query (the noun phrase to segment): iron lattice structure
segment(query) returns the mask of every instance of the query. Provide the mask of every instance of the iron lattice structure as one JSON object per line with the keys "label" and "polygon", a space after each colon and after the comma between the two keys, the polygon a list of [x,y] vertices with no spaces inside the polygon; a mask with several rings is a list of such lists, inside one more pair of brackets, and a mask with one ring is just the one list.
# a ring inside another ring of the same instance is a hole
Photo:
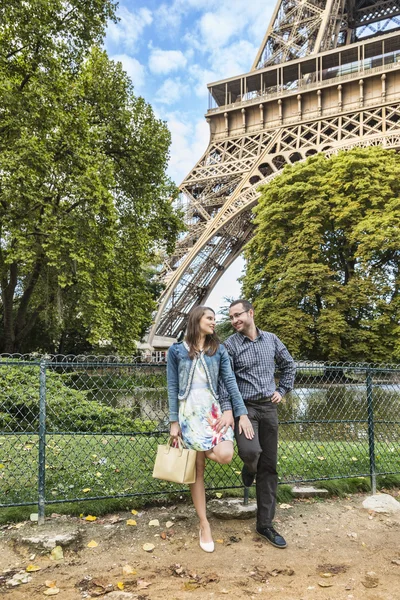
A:
{"label": "iron lattice structure", "polygon": [[260,194],[258,188],[277,176],[284,167],[318,152],[330,153],[356,146],[382,145],[389,148],[398,148],[400,144],[400,0],[376,2],[369,0],[279,0],[265,36],[250,73],[209,84],[210,102],[206,117],[210,127],[210,141],[207,150],[180,186],[180,200],[185,216],[187,231],[178,242],[174,253],[165,264],[163,275],[166,285],[149,339],[150,344],[156,335],[175,337],[184,330],[189,311],[196,305],[204,303],[221,276],[240,253],[254,231],[252,210]]}

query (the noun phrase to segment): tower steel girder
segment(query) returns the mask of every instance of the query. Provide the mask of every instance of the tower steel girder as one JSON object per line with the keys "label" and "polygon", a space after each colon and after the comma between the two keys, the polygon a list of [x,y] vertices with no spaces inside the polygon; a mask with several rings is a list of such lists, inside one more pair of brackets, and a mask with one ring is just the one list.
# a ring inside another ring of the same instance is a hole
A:
{"label": "tower steel girder", "polygon": [[[285,167],[318,152],[328,154],[356,146],[382,145],[389,148],[400,148],[400,32],[392,31],[351,43],[358,28],[385,24],[389,16],[394,19],[400,14],[399,2],[378,2],[350,0],[313,1],[283,0],[277,3],[266,37],[251,71],[241,76],[209,84],[211,104],[206,116],[210,126],[210,141],[207,150],[182,183],[180,201],[184,213],[187,230],[178,242],[174,254],[166,259],[162,274],[165,286],[149,339],[150,344],[155,335],[174,337],[184,330],[189,312],[196,305],[204,303],[221,276],[237,257],[254,233],[253,211],[260,194],[260,186],[267,185]],[[267,44],[275,44],[269,66],[258,68]]]}

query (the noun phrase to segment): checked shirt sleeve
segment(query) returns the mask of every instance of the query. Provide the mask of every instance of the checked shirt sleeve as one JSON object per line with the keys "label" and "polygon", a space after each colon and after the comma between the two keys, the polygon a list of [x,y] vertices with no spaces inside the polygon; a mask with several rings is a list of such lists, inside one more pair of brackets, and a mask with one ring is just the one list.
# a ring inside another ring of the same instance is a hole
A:
{"label": "checked shirt sleeve", "polygon": [[283,396],[293,388],[296,370],[294,359],[292,357],[286,347],[278,337],[274,335],[275,349],[275,361],[279,369],[280,375],[280,380],[276,390]]}

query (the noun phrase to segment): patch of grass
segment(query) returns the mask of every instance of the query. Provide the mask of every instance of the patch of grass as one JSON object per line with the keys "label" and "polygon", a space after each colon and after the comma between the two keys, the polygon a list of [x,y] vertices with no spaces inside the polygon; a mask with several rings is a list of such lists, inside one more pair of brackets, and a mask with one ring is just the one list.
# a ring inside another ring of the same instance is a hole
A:
{"label": "patch of grass", "polygon": [[[176,501],[177,495],[187,497],[187,487],[153,479],[152,472],[157,444],[166,442],[167,434],[126,436],[104,434],[98,435],[48,435],[46,450],[46,500],[54,502],[65,500],[67,504],[49,504],[46,509],[48,513],[54,512],[76,514],[94,512],[98,514],[143,505],[147,503]],[[339,495],[369,490],[369,477],[360,477],[369,473],[368,444],[363,442],[333,441],[328,442],[294,441],[281,441],[279,448],[279,463],[280,483],[312,481],[316,485],[329,489],[332,494]],[[38,437],[34,435],[0,436],[0,503],[7,504],[37,501],[38,453]],[[240,476],[241,462],[236,454],[231,465],[219,465],[209,462],[206,471],[206,486],[212,490],[211,497],[217,492],[243,497],[243,489]],[[399,463],[399,448],[380,441],[376,443],[377,469],[383,471],[397,471]],[[1,509],[0,521],[24,518],[37,510],[35,504],[31,507]],[[400,476],[389,475],[378,479],[379,486],[387,488],[400,484]],[[288,485],[279,485],[279,502],[289,502],[291,498]],[[114,498],[124,493],[135,497]],[[111,498],[97,500],[102,495]],[[254,498],[254,486],[250,494]],[[317,483],[313,480],[320,479],[324,480]],[[347,479],[336,479],[343,476]]]}

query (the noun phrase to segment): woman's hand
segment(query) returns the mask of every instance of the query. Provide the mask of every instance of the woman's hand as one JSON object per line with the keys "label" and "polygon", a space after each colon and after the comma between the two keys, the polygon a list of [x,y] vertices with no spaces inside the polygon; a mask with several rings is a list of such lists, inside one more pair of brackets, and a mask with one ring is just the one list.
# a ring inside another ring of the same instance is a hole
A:
{"label": "woman's hand", "polygon": [[181,437],[181,429],[178,421],[175,421],[170,423],[170,436],[175,440],[179,437]]}
{"label": "woman's hand", "polygon": [[219,434],[219,432],[226,433],[227,429],[230,427],[234,428],[234,419],[232,410],[225,410],[222,414],[216,421],[215,429]]}
{"label": "woman's hand", "polygon": [[243,432],[246,438],[249,439],[253,439],[254,437],[254,430],[252,424],[247,415],[241,415],[239,419],[239,435]]}

